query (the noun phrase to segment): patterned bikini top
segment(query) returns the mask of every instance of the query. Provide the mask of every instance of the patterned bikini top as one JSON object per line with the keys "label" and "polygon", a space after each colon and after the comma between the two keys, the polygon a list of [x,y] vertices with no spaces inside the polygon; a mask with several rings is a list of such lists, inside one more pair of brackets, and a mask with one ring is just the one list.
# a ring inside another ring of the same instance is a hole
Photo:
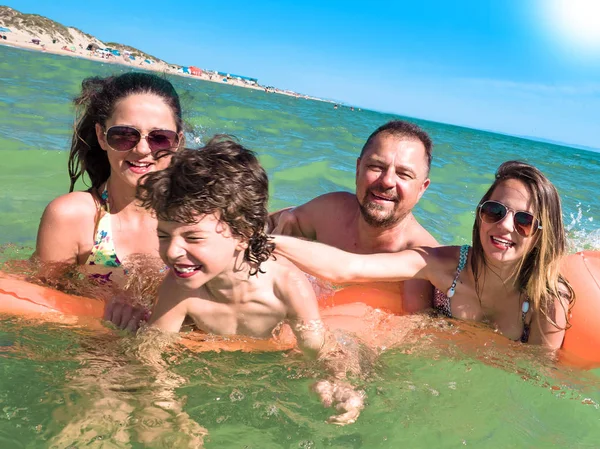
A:
{"label": "patterned bikini top", "polygon": [[98,209],[99,217],[96,227],[93,247],[85,265],[94,267],[89,269],[90,276],[103,282],[115,281],[114,277],[120,277],[126,273],[115,251],[114,242],[112,235],[111,218],[107,187],[105,187],[100,197]]}
{"label": "patterned bikini top", "polygon": [[[469,245],[462,245],[460,249],[459,261],[453,282],[447,292],[445,293],[436,288],[434,291],[434,309],[440,313],[452,319],[451,302],[451,298],[455,295],[456,287],[461,271],[466,267],[467,258],[470,247]],[[526,297],[521,309],[521,316],[523,324],[523,332],[520,338],[521,342],[525,343],[529,340],[530,327],[525,319],[530,307],[529,299]]]}

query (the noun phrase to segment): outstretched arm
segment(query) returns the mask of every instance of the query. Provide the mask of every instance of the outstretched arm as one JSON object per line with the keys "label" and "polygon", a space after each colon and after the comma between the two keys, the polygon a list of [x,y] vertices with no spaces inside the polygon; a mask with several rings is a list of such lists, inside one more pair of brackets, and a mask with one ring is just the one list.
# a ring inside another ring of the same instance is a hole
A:
{"label": "outstretched arm", "polygon": [[358,360],[361,356],[358,343],[350,344],[349,339],[354,337],[345,336],[343,345],[338,342],[336,336],[326,327],[321,319],[315,294],[305,275],[296,267],[287,261],[279,259],[280,263],[287,265],[285,275],[280,278],[277,286],[279,294],[283,297],[289,308],[288,317],[291,327],[297,338],[299,347],[307,354],[311,356],[318,356],[318,361],[331,376],[328,380],[321,380],[314,385],[313,389],[318,395],[322,403],[327,407],[334,407],[339,414],[330,417],[328,421],[333,424],[344,425],[355,422],[364,406],[365,393],[357,389],[345,380],[347,372],[351,372],[356,375],[361,375],[360,368],[363,364]]}
{"label": "outstretched arm", "polygon": [[427,267],[431,257],[432,249],[427,247],[411,249],[395,253],[370,254],[366,255],[350,253],[320,243],[307,241],[285,236],[274,236],[274,241],[277,253],[281,254],[293,262],[303,270],[311,274],[336,283],[387,281],[402,281],[415,278],[429,280]]}

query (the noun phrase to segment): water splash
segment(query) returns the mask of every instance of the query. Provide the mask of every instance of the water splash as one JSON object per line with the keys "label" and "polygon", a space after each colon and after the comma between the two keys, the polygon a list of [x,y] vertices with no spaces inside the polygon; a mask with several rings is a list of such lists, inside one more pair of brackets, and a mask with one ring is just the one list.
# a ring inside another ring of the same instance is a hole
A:
{"label": "water splash", "polygon": [[582,204],[578,203],[576,207],[577,212],[569,214],[570,222],[565,223],[565,227],[567,234],[567,243],[569,252],[576,252],[586,250],[600,250],[600,228],[590,229],[593,224],[593,217],[591,216],[591,205],[584,210]]}

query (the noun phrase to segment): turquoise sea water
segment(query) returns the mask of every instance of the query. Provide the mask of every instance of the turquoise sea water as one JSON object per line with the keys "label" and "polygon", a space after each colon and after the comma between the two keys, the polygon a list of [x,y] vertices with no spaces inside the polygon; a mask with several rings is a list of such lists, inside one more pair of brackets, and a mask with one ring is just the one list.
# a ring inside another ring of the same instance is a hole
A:
{"label": "turquoise sea water", "polygon": [[[505,348],[481,344],[468,352],[439,336],[385,353],[371,380],[361,382],[368,394],[368,405],[356,425],[340,428],[323,423],[329,414],[307,390],[315,374],[298,358],[281,354],[177,354],[170,369],[186,380],[175,391],[180,399],[186,398],[185,411],[210,432],[206,446],[214,448],[380,448],[405,446],[413,448],[473,446],[487,448],[524,447],[597,447],[600,439],[600,374],[552,367],[539,360],[532,349],[516,345]],[[231,133],[257,152],[271,179],[271,209],[299,204],[330,190],[353,190],[355,160],[365,139],[375,128],[396,116],[366,110],[334,109],[333,105],[173,76],[172,81],[180,94],[188,127],[188,146],[216,133]],[[78,91],[82,78],[93,75],[105,76],[125,70],[121,66],[0,47],[0,261],[30,256],[39,219],[47,202],[68,190],[66,163],[73,118],[70,101]],[[475,205],[490,184],[496,167],[507,159],[521,159],[537,165],[560,190],[572,248],[600,249],[599,153],[413,119],[430,133],[435,143],[430,186],[415,211],[418,218],[442,244],[469,243]],[[0,448],[42,448],[103,397],[102,389],[81,369],[109,355],[89,355],[94,335],[54,325],[33,325],[8,317],[0,319]],[[103,437],[92,447],[146,447],[139,442],[123,443],[106,416],[87,423]],[[117,427],[128,431],[138,424],[127,410],[143,408],[141,394],[128,391],[118,396],[126,417]],[[93,437],[81,430],[74,438],[75,447],[87,447]],[[156,418],[152,425],[160,427],[169,421]]]}

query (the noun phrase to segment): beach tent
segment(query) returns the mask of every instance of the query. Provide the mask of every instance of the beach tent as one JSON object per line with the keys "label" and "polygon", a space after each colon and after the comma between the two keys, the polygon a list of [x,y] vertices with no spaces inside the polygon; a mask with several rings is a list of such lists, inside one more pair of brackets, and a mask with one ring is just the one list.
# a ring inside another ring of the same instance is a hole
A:
{"label": "beach tent", "polygon": [[190,73],[189,68],[184,66],[184,67],[181,68],[182,73],[190,74],[188,73]]}
{"label": "beach tent", "polygon": [[258,83],[258,79],[245,76],[244,76],[233,74],[228,75],[233,78],[236,78],[242,81],[246,81],[246,82],[254,84]]}
{"label": "beach tent", "polygon": [[0,27],[0,32],[6,33],[7,32],[11,32],[11,30],[7,28],[3,27]]}
{"label": "beach tent", "polygon": [[200,68],[192,66],[189,67],[189,72],[193,75],[198,76],[202,75],[202,71]]}
{"label": "beach tent", "polygon": [[98,44],[94,43],[90,43],[86,48],[86,50],[91,51],[95,51],[101,47]]}

